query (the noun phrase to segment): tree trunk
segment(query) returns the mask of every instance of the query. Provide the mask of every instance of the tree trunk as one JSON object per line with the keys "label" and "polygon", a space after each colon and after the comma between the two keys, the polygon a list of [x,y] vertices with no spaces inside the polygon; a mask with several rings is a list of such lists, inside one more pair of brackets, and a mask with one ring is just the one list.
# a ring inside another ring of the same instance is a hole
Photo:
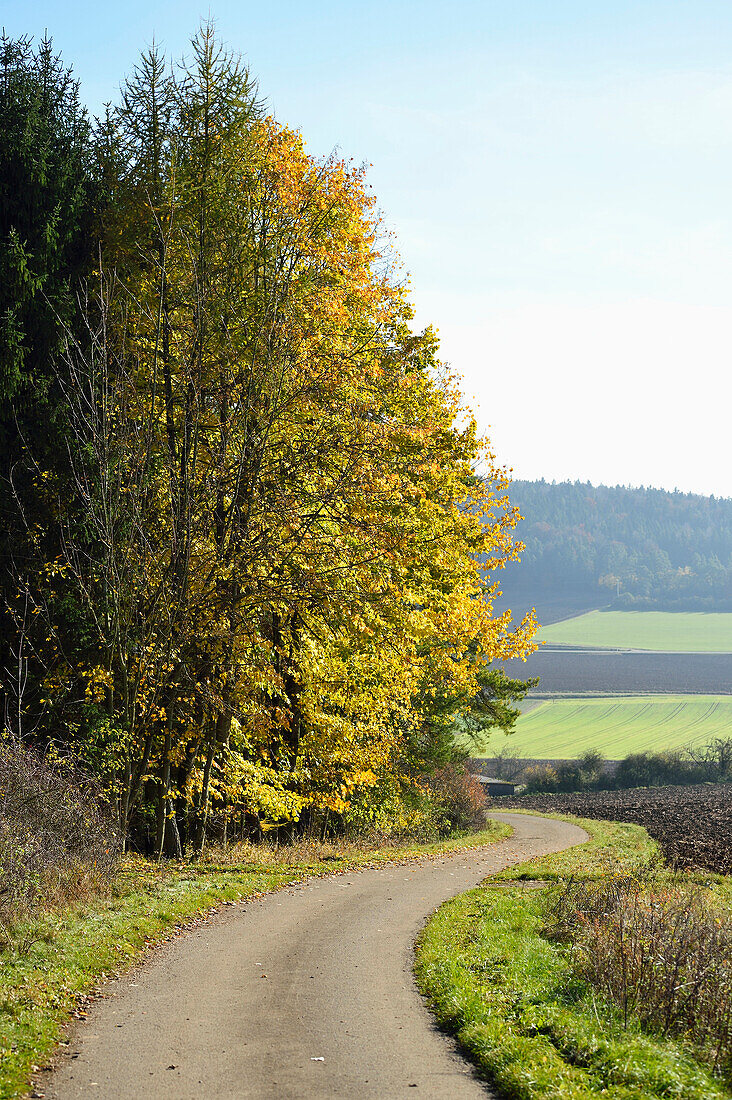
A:
{"label": "tree trunk", "polygon": [[226,746],[229,740],[232,718],[230,713],[221,710],[217,716],[211,740],[205,761],[201,793],[195,830],[194,847],[195,854],[200,854],[205,844],[209,813],[210,799],[210,779],[212,767],[217,750]]}
{"label": "tree trunk", "polygon": [[155,848],[157,861],[161,863],[164,853],[167,828],[166,828],[169,806],[170,774],[170,757],[172,745],[170,714],[166,724],[161,770],[158,794],[156,842]]}

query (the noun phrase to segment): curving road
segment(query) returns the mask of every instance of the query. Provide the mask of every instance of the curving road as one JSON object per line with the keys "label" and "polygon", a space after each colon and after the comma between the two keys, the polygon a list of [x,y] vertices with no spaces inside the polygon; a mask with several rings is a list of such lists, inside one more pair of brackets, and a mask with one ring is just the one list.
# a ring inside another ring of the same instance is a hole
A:
{"label": "curving road", "polygon": [[476,885],[489,874],[517,862],[584,842],[586,833],[567,823],[525,815],[491,815],[514,826],[514,836],[489,847],[411,864],[311,880],[215,915],[200,928],[156,951],[139,971],[108,986],[44,1083],[47,1099],[101,1098],[108,1100],[306,1100],[422,1097],[431,1100],[477,1100],[490,1095],[448,1038],[437,1030],[412,978],[412,944],[427,916],[444,900]]}

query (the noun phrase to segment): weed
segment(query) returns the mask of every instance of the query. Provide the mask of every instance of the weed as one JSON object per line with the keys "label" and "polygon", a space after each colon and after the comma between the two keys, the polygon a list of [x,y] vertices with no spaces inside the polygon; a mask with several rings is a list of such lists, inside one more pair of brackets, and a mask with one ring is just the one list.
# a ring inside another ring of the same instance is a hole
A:
{"label": "weed", "polygon": [[105,888],[115,867],[119,846],[111,816],[95,782],[61,761],[41,758],[37,753],[4,740],[0,745],[0,944],[12,941],[13,930],[24,917],[40,907],[59,907],[95,895]]}
{"label": "weed", "polygon": [[[619,1006],[576,968],[576,949],[561,936],[547,939],[547,887],[568,878],[586,891],[588,912],[603,912],[609,905],[600,897],[600,884],[612,880],[620,893],[625,878],[663,883],[670,891],[684,884],[693,892],[696,877],[658,871],[656,844],[636,825],[576,820],[591,836],[585,845],[536,859],[492,876],[479,888],[454,899],[439,908],[418,941],[415,968],[417,979],[442,1025],[454,1033],[479,1070],[511,1100],[592,1100],[599,1095],[615,1100],[662,1100],[720,1100],[732,1094],[726,1082],[714,1074],[714,1053],[690,1045],[686,1035],[646,1033],[638,1014],[629,1010],[625,1019]],[[712,883],[715,897],[725,900],[726,890],[716,878]],[[557,913],[557,923],[566,925],[574,911],[568,904],[565,913]],[[563,887],[554,885],[548,888],[556,896]],[[526,889],[528,880],[538,889]]]}
{"label": "weed", "polygon": [[646,878],[633,874],[616,874],[597,881],[568,881],[554,889],[549,899],[546,932],[551,938],[569,941],[575,949],[573,954],[576,970],[621,1007],[625,1027],[631,1014],[663,1035],[675,1035],[695,1042],[710,1056],[713,1066],[729,1073],[732,1068],[732,918],[718,904],[708,890],[697,884],[670,883],[660,876]]}

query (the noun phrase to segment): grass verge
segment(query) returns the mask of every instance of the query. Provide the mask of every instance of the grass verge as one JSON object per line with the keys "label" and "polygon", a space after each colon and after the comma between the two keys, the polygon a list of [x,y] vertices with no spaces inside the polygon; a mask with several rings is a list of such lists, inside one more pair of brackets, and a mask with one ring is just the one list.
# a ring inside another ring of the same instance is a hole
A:
{"label": "grass verge", "polygon": [[[510,833],[510,828],[491,821],[483,832],[430,844],[396,845],[370,849],[366,844],[297,844],[276,849],[267,846],[237,845],[225,850],[211,850],[203,860],[169,865],[162,869],[141,859],[125,859],[106,896],[64,911],[42,913],[12,929],[12,945],[0,954],[0,1098],[6,1100],[27,1095],[32,1075],[45,1066],[58,1043],[64,1041],[64,1028],[72,1017],[83,1018],[86,999],[105,979],[125,971],[152,946],[172,937],[220,905],[255,897],[311,876],[357,870],[389,862],[422,858],[496,842]],[[43,1095],[42,1078],[37,1080],[36,1095]]]}
{"label": "grass verge", "polygon": [[[655,1097],[706,1100],[732,1096],[732,1092],[706,1069],[682,1043],[643,1034],[636,1023],[625,1029],[619,1011],[574,974],[568,945],[547,942],[541,934],[547,884],[565,877],[596,879],[611,870],[638,868],[658,860],[658,847],[639,826],[573,819],[591,835],[585,845],[507,869],[475,889],[444,904],[428,924],[417,943],[415,973],[441,1025],[453,1033],[481,1071],[508,1100],[535,1100],[547,1098],[582,1100],[599,1096],[614,1100],[651,1100]],[[718,875],[704,878],[724,898],[728,888]]]}

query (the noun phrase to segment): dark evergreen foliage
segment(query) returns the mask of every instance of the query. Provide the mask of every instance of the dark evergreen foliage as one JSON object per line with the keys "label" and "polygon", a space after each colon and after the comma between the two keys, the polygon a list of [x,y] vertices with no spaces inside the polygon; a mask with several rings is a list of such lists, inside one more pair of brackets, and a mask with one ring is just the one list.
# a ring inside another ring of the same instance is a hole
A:
{"label": "dark evergreen foliage", "polygon": [[86,112],[79,102],[78,86],[46,38],[35,46],[29,37],[14,38],[0,36],[0,665],[4,690],[4,725],[18,735],[20,719],[10,717],[25,692],[25,710],[34,682],[34,634],[41,630],[36,594],[43,564],[56,559],[59,522],[49,522],[50,495],[38,473],[43,470],[59,501],[69,498],[65,491],[68,457],[62,390],[58,380],[66,334],[75,331],[81,280],[91,269],[96,250],[93,220],[95,216],[94,145]]}
{"label": "dark evergreen foliage", "polygon": [[45,38],[36,49],[29,38],[11,39],[4,35],[0,40],[0,296],[0,427],[3,444],[14,444],[19,425],[34,428],[34,444],[39,445],[38,433],[53,421],[53,364],[65,326],[73,322],[78,278],[89,270],[92,188],[90,127],[85,111],[79,103],[78,86],[58,56],[53,55],[51,40]]}

